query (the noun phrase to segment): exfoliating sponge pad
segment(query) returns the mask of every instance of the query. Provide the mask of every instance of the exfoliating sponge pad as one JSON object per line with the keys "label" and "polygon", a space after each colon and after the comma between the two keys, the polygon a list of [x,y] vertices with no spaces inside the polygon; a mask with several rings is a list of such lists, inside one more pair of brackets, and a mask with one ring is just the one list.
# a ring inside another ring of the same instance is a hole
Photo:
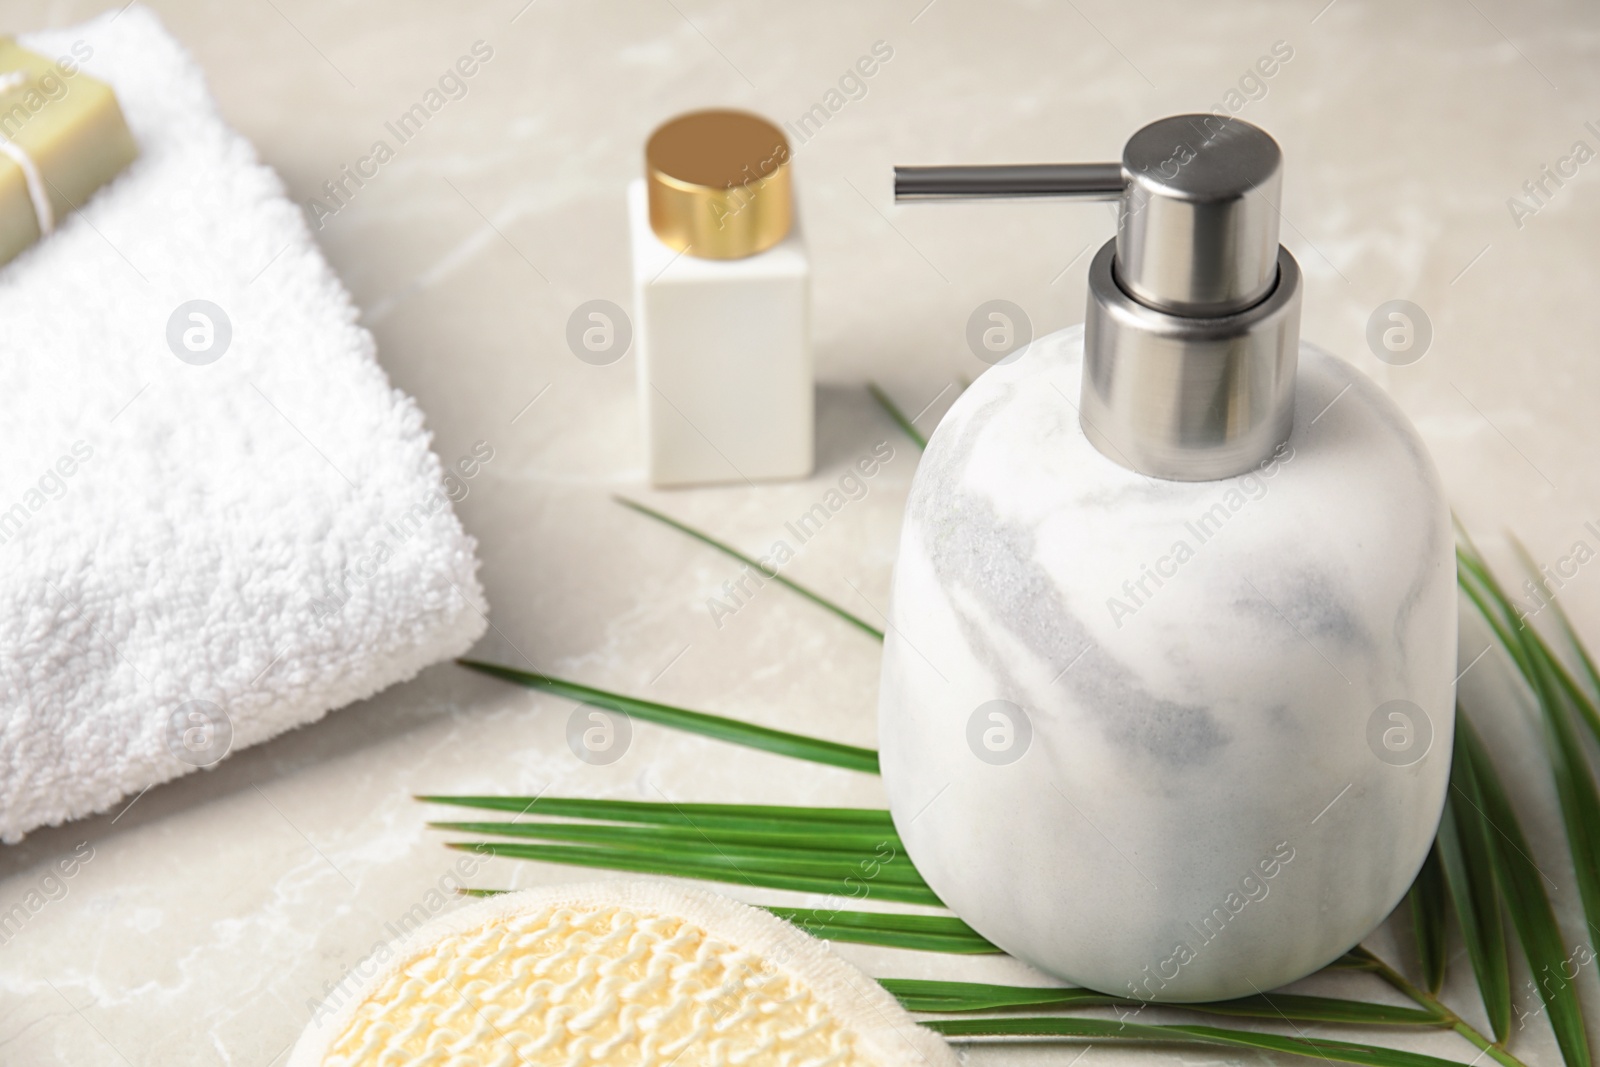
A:
{"label": "exfoliating sponge pad", "polygon": [[836,956],[826,944],[768,913],[714,894],[656,882],[635,881],[586,884],[509,893],[457,910],[419,928],[402,941],[386,967],[341,997],[335,1010],[320,1013],[295,1047],[287,1067],[402,1067],[427,1063],[465,1067],[607,1064],[618,1067],[725,1064],[746,1067],[954,1067],[956,1056],[938,1036],[918,1025],[878,984]]}

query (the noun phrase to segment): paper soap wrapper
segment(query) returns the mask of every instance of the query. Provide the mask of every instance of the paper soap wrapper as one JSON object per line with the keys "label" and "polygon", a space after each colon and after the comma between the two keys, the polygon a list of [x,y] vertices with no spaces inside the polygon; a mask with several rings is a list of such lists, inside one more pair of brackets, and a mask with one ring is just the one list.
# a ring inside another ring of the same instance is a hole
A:
{"label": "paper soap wrapper", "polygon": [[[8,262],[51,228],[42,225],[36,194],[48,202],[50,221],[57,224],[136,158],[139,152],[110,85],[84,74],[70,56],[56,62],[21,47],[11,38],[0,38],[0,141],[9,142],[0,158],[0,264]],[[32,164],[38,180],[31,184],[27,166],[14,157],[19,153]]]}

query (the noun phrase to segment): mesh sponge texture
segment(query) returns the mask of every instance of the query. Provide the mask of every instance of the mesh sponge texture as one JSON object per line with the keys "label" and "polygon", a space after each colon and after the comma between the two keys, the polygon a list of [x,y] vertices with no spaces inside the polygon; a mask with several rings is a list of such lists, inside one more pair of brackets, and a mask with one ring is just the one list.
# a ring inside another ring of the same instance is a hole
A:
{"label": "mesh sponge texture", "polygon": [[298,1067],[543,1067],[547,1065],[723,1065],[743,1067],[852,1067],[955,1063],[949,1048],[910,1019],[877,984],[834,956],[825,945],[769,915],[719,897],[653,882],[513,894],[453,913],[406,940],[392,967],[372,979],[320,1032],[313,1051],[304,1038],[290,1063]]}

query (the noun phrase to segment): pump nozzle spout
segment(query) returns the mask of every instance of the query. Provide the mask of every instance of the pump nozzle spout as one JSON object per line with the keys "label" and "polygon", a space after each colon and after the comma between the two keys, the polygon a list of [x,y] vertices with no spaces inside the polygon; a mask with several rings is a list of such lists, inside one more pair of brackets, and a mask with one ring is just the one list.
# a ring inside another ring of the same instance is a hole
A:
{"label": "pump nozzle spout", "polygon": [[896,200],[953,200],[1007,198],[1118,199],[1117,235],[1097,253],[1089,268],[1080,417],[1085,434],[1108,458],[1148,475],[1187,481],[1237,476],[1263,460],[1291,433],[1298,343],[1300,275],[1293,257],[1278,244],[1282,154],[1275,139],[1246,121],[1205,113],[1160,118],[1132,135],[1119,163],[896,167]]}
{"label": "pump nozzle spout", "polygon": [[897,166],[894,170],[896,200],[956,200],[1043,197],[1093,200],[1114,200],[1123,196],[1127,183],[1120,163],[1073,163],[936,166]]}

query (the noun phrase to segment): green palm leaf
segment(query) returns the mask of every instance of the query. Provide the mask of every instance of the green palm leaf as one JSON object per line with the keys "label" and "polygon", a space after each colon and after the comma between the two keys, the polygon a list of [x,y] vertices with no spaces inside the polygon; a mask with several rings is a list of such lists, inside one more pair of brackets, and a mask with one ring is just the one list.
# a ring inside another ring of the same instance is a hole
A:
{"label": "green palm leaf", "polygon": [[1600,794],[1574,725],[1578,717],[1554,674],[1558,667],[1547,646],[1529,641],[1524,645],[1536,673],[1530,681],[1543,712],[1558,798],[1580,891],[1591,934],[1600,931]]}
{"label": "green palm leaf", "polygon": [[658,825],[644,828],[567,822],[467,822],[429,822],[429,827],[463,833],[484,834],[544,840],[657,848],[677,842],[697,847],[708,843],[723,847],[755,849],[781,854],[799,853],[867,857],[886,851],[903,852],[898,836],[892,833],[807,831],[788,833]]}
{"label": "green palm leaf", "polygon": [[[1462,543],[1457,552],[1460,587],[1474,603],[1530,686],[1534,685],[1538,665],[1528,657],[1536,649],[1542,656],[1562,695],[1596,740],[1600,743],[1600,711],[1591,695],[1584,690],[1499,584],[1469,537],[1457,527]],[[1558,603],[1551,599],[1547,602],[1587,672],[1593,669],[1593,662]],[[1526,551],[1518,544],[1519,552],[1526,558]]]}
{"label": "green palm leaf", "polygon": [[1446,971],[1445,938],[1447,913],[1445,883],[1437,842],[1426,858],[1408,895],[1416,943],[1427,989],[1436,995],[1442,987]]}
{"label": "green palm leaf", "polygon": [[905,855],[889,853],[890,858],[882,859],[869,852],[835,852],[799,851],[759,846],[720,846],[710,841],[692,843],[679,841],[652,846],[633,844],[623,846],[588,844],[577,846],[532,844],[508,842],[457,842],[454,846],[481,853],[539,859],[550,854],[565,854],[569,846],[583,853],[607,854],[667,866],[681,864],[688,869],[723,868],[737,872],[761,871],[841,880],[846,877],[926,889],[926,884]]}
{"label": "green palm leaf", "polygon": [[747,565],[764,579],[776,581],[880,641],[884,639],[884,632],[829,599],[786,577],[776,570],[766,568],[758,561],[707,534],[633,500],[619,496],[613,496],[616,502],[675,529]]}
{"label": "green palm leaf", "polygon": [[1011,1010],[1026,1008],[1055,1010],[1079,1007],[1137,1005],[1135,1001],[1082,988],[1072,987],[1032,987],[935,980],[880,978],[878,982],[910,1011],[929,1014]]}
{"label": "green palm leaf", "polygon": [[[1584,670],[1589,685],[1597,688],[1592,692],[1580,687],[1560,659],[1527,620],[1519,620],[1526,633],[1525,639],[1535,643],[1544,654],[1549,668],[1565,698],[1571,701],[1571,709],[1587,727],[1594,738],[1600,742],[1600,711],[1595,702],[1595,693],[1600,692],[1600,678],[1594,661],[1577,635],[1559,600],[1549,594],[1545,601],[1568,645]],[[1525,547],[1513,536],[1511,541],[1520,559],[1533,577],[1538,578],[1538,568]],[[1503,601],[1507,601],[1503,590],[1488,574],[1491,589]],[[1517,618],[1516,609],[1507,602],[1504,609]]]}
{"label": "green palm leaf", "polygon": [[995,954],[1001,951],[954,916],[779,907],[768,907],[768,911],[790,922],[816,937],[829,940],[960,954]]}
{"label": "green palm leaf", "polygon": [[476,660],[459,659],[459,665],[520,685],[595,706],[621,712],[637,719],[776,754],[868,773],[878,773],[878,757],[874,750],[827,741],[755,725],[724,717],[625,696],[540,674]]}
{"label": "green palm leaf", "polygon": [[1565,700],[1553,674],[1552,656],[1546,647],[1530,643],[1525,646],[1535,673],[1531,683],[1543,713],[1560,810],[1563,818],[1580,893],[1591,934],[1600,929],[1600,795],[1574,726],[1574,717],[1569,701]]}
{"label": "green palm leaf", "polygon": [[791,862],[699,852],[685,859],[677,850],[654,853],[600,847],[489,842],[452,842],[449,847],[480,854],[560,864],[761,887],[941,907],[941,901],[916,877],[884,874],[891,865],[882,865],[877,874],[858,865],[803,860]]}
{"label": "green palm leaf", "polygon": [[681,858],[693,862],[710,862],[720,857],[780,868],[796,865],[840,865],[850,869],[861,863],[881,869],[881,876],[897,882],[924,884],[903,854],[881,842],[885,847],[880,853],[871,849],[790,848],[779,845],[735,843],[720,837],[705,836],[659,841],[652,830],[629,830],[618,832],[619,828],[563,824],[517,824],[525,831],[512,836],[559,843],[571,843],[631,852]]}
{"label": "green palm leaf", "polygon": [[1506,1067],[1526,1067],[1519,1060],[1448,1008],[1433,995],[1413,984],[1387,963],[1362,946],[1357,946],[1333,965],[1337,968],[1350,968],[1369,971],[1420,1006],[1445,1016],[1451,1029],[1470,1042],[1484,1054]]}
{"label": "green palm leaf", "polygon": [[[1592,708],[1594,699],[1600,696],[1600,670],[1577,634],[1559,600],[1553,597],[1547,602],[1568,645],[1582,667],[1589,686],[1588,696]],[[1513,543],[1522,559],[1530,571],[1538,570],[1527,551],[1519,542],[1513,539]]]}
{"label": "green palm leaf", "polygon": [[1482,804],[1469,760],[1458,758],[1453,761],[1450,787],[1435,847],[1441,859],[1446,881],[1494,1038],[1503,1043],[1509,1036],[1511,1016],[1511,987],[1500,890],[1495,879],[1488,828],[1482,816]]}
{"label": "green palm leaf", "polygon": [[[953,1013],[1023,1009],[1064,1009],[1089,1006],[1142,1006],[1139,1001],[1107,995],[1080,988],[1045,988],[909,979],[879,979],[880,983],[910,1011],[925,1013]],[[1187,1010],[1238,1017],[1311,1022],[1381,1026],[1448,1026],[1449,1017],[1436,1011],[1335,998],[1289,994],[1271,994],[1210,1003],[1163,1005],[1167,1010]]]}
{"label": "green palm leaf", "polygon": [[877,384],[868,382],[868,389],[872,396],[904,433],[921,449],[926,449],[927,438],[917,429],[913,423]]}
{"label": "green palm leaf", "polygon": [[[1592,694],[1600,694],[1600,671],[1573,627],[1559,599],[1551,594],[1544,601],[1551,611],[1573,655],[1577,657],[1591,688]],[[1510,539],[1513,548],[1524,568],[1535,581],[1539,581],[1541,570],[1531,554],[1519,539],[1512,535]]]}
{"label": "green palm leaf", "polygon": [[[1520,612],[1484,562],[1471,540],[1462,532],[1462,544],[1457,553],[1460,570],[1460,585],[1473,601],[1536,695],[1540,696],[1541,675],[1547,675],[1543,682],[1550,690],[1548,696],[1553,704],[1586,725],[1596,741],[1600,743],[1600,711],[1591,695],[1583,689],[1525,615]],[[1551,597],[1547,602],[1575,653],[1592,677],[1594,664],[1558,602]],[[1512,540],[1531,570],[1536,570],[1524,547]]]}
{"label": "green palm leaf", "polygon": [[[860,943],[883,947],[961,955],[1001,953],[998,948],[978,935],[959,919],[952,916],[879,912],[856,912],[770,906],[763,909],[792,923],[808,934],[824,940]],[[504,894],[513,890],[482,888],[459,889],[462,895],[481,898]]]}
{"label": "green palm leaf", "polygon": [[1134,1024],[1123,1021],[1052,1016],[933,1020],[923,1024],[948,1037],[1024,1037],[1065,1038],[1116,1043],[1206,1045],[1274,1052],[1374,1067],[1460,1067],[1452,1062],[1428,1055],[1381,1048],[1377,1046],[1309,1037],[1292,1037],[1207,1026]]}
{"label": "green palm leaf", "polygon": [[1543,883],[1544,875],[1532,859],[1532,852],[1483,744],[1467,718],[1458,716],[1456,758],[1468,760],[1475,778],[1485,820],[1493,831],[1491,855],[1497,878],[1506,895],[1511,917],[1559,1046],[1567,1067],[1587,1067],[1591,1063],[1583,1019],[1575,987],[1563,972],[1569,958]]}
{"label": "green palm leaf", "polygon": [[836,827],[891,833],[895,832],[889,811],[878,809],[780,806],[774,805],[662,802],[560,797],[419,795],[417,800],[471,808],[547,816],[636,823],[769,832],[809,832]]}
{"label": "green palm leaf", "polygon": [[1434,1010],[1328,997],[1278,993],[1272,993],[1228,1001],[1187,1005],[1181,1007],[1210,1014],[1301,1022],[1371,1026],[1414,1026],[1445,1027],[1451,1024],[1451,1017]]}
{"label": "green palm leaf", "polygon": [[[1585,722],[1600,739],[1600,717],[1590,699],[1528,619],[1522,615],[1483,560],[1472,541],[1463,532],[1458,553],[1462,585],[1530,687],[1540,710],[1560,810],[1590,935],[1600,932],[1600,795],[1576,724]],[[1555,969],[1534,983],[1547,1008],[1569,1067],[1588,1063],[1589,1054],[1575,989],[1564,970],[1572,966],[1558,929],[1543,932],[1542,911],[1528,894],[1535,889],[1543,901],[1543,888],[1535,878],[1519,898],[1505,878],[1504,867],[1496,867],[1526,953],[1539,951],[1545,958],[1542,966]],[[1504,798],[1485,751],[1473,760],[1485,808]],[[1583,662],[1593,662],[1561,614],[1567,636]],[[1519,853],[1507,857],[1507,863],[1532,865],[1531,854],[1524,843]],[[1540,933],[1540,949],[1530,945],[1522,927],[1531,922]],[[1492,840],[1498,856],[1508,851],[1503,833]],[[1534,908],[1530,914],[1519,910],[1518,904]],[[1561,1012],[1551,1006],[1552,1000],[1564,1006]],[[1525,561],[1528,553],[1518,544]]]}

